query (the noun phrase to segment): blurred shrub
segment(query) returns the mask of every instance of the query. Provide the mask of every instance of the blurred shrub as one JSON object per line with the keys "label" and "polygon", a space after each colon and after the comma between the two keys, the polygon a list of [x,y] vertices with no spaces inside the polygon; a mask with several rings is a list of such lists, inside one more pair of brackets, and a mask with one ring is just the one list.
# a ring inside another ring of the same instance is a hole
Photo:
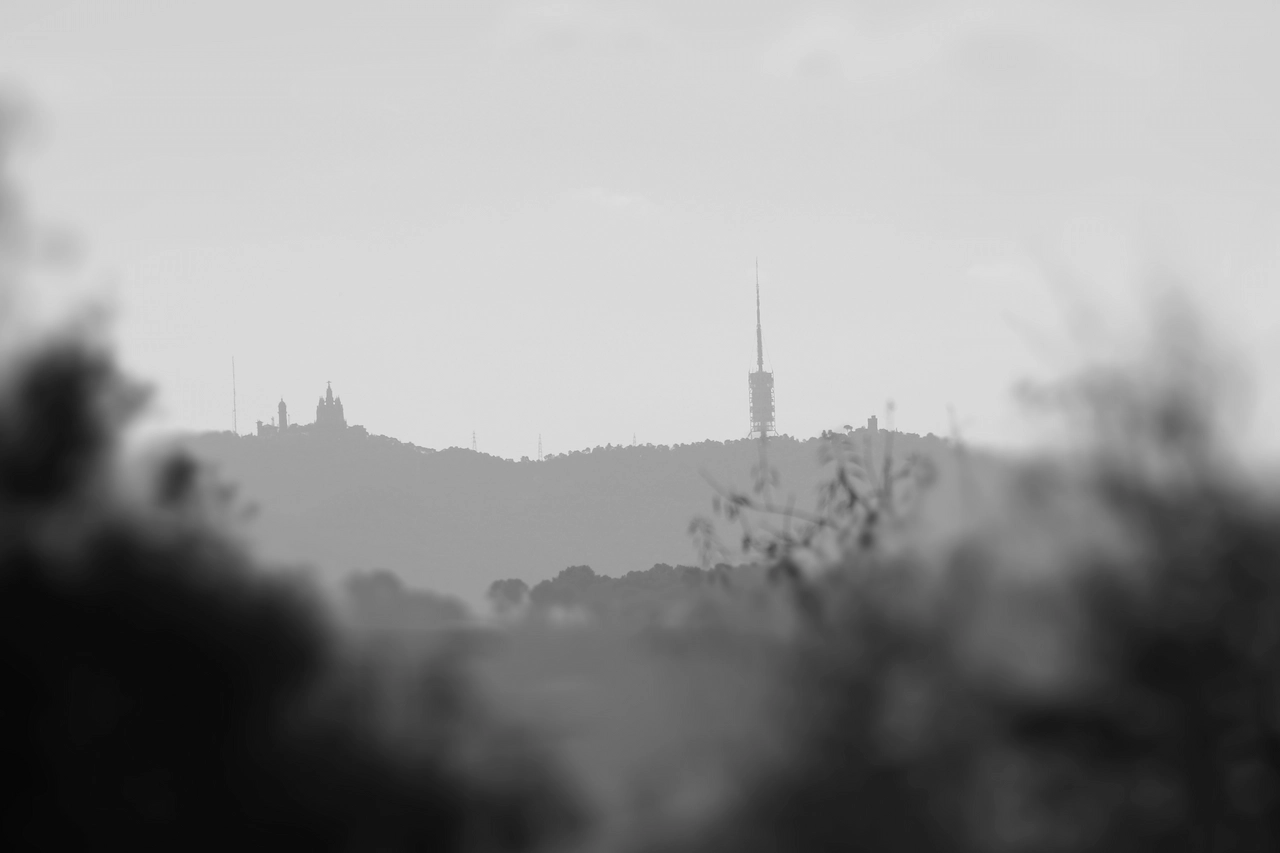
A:
{"label": "blurred shrub", "polygon": [[393,572],[383,569],[353,573],[347,577],[344,590],[356,624],[363,628],[381,631],[401,631],[437,630],[461,626],[469,620],[470,615],[463,602],[423,590],[411,589]]}
{"label": "blurred shrub", "polygon": [[[137,407],[141,395],[119,377],[106,355],[79,339],[53,340],[10,366],[0,391],[0,674],[0,777],[8,781],[0,819],[0,849],[260,850],[521,850],[568,831],[576,819],[548,768],[524,739],[476,706],[462,672],[448,660],[404,666],[409,657],[376,653],[337,633],[318,595],[299,581],[258,569],[207,509],[218,502],[196,465],[179,456],[155,460],[145,477],[117,453],[118,428]],[[424,614],[421,599],[401,595],[397,603]]]}
{"label": "blurred shrub", "polygon": [[[1204,372],[1170,373],[1169,349],[1156,349],[1156,363],[1098,368],[1056,390],[1082,432],[1084,455],[1014,463],[975,481],[953,476],[922,495],[917,512],[883,521],[873,543],[862,541],[804,584],[821,605],[809,612],[808,631],[794,646],[784,688],[796,705],[784,736],[794,747],[790,768],[758,779],[742,808],[697,845],[699,850],[831,849],[1033,851],[1276,849],[1280,829],[1280,503],[1225,462],[1214,391]],[[1179,364],[1213,362],[1180,352]],[[1178,352],[1191,338],[1180,334],[1168,346]]]}

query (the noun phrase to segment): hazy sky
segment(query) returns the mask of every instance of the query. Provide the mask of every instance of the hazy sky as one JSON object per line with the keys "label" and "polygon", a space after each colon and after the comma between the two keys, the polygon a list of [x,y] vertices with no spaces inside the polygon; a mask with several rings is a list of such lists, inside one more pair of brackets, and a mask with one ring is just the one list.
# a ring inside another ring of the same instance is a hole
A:
{"label": "hazy sky", "polygon": [[71,2],[0,0],[0,74],[43,109],[45,143],[21,161],[18,176],[39,217],[73,225],[85,238],[84,280],[119,303],[118,339],[127,364],[160,387],[159,424],[183,427],[231,427],[231,357],[237,360],[240,431],[272,416],[281,395],[303,423],[330,379],[354,424],[428,446],[470,445],[508,457],[553,452],[609,443],[673,443],[747,434],[747,373],[754,359],[753,258],[760,257],[767,359],[776,375],[778,429],[800,437],[879,413],[893,397],[901,429],[948,433],[950,404],[971,437],[999,442],[1020,438],[1007,391],[1016,377],[1055,371],[1063,358],[1062,301],[1045,282],[1047,268],[1071,267],[1074,285],[1111,316],[1120,309],[1121,286],[1157,263],[1190,277],[1259,368],[1261,436],[1280,436],[1280,316],[1280,5],[1273,2],[929,2],[480,2]]}

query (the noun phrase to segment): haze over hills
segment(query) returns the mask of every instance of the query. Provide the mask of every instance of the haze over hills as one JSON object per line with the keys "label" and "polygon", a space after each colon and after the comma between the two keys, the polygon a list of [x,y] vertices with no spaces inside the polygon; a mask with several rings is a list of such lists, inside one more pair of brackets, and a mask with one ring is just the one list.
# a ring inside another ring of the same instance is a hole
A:
{"label": "haze over hills", "polygon": [[[700,556],[688,531],[692,518],[710,515],[714,489],[707,476],[726,488],[748,490],[759,459],[759,442],[746,439],[672,446],[606,446],[533,460],[508,460],[466,449],[431,450],[352,427],[330,430],[292,425],[282,435],[269,429],[256,436],[208,433],[185,437],[181,442],[240,489],[240,495],[259,509],[250,529],[265,558],[310,565],[332,579],[357,569],[390,569],[412,585],[478,602],[495,579],[518,578],[532,585],[570,566],[588,565],[601,574],[616,575],[652,567],[655,563],[694,564]],[[813,507],[824,472],[819,453],[821,440],[773,436],[768,441],[768,464],[778,472],[782,499],[794,494],[797,508]],[[942,451],[947,444],[937,437],[895,433],[895,453]],[[859,443],[866,438],[867,427],[852,432]]]}

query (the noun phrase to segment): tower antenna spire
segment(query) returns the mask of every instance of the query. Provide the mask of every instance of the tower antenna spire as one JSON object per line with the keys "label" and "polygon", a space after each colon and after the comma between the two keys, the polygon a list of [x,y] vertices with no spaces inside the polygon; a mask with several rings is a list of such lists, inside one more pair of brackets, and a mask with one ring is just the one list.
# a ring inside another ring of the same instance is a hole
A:
{"label": "tower antenna spire", "polygon": [[757,325],[757,370],[763,373],[763,356],[762,333],[760,302],[760,294],[758,268],[758,257],[755,263],[756,277]]}

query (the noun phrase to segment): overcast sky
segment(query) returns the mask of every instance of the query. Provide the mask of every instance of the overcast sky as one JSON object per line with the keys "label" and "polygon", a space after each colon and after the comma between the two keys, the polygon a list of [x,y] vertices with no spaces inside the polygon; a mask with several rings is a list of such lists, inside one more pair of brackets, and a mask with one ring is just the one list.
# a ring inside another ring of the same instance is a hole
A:
{"label": "overcast sky", "polygon": [[117,335],[126,364],[160,388],[156,423],[181,428],[231,428],[231,357],[236,358],[240,431],[271,418],[282,395],[296,420],[308,423],[329,379],[354,424],[430,447],[469,446],[508,457],[556,452],[610,443],[667,443],[742,437],[748,431],[747,376],[754,359],[753,259],[759,257],[767,361],[776,374],[778,429],[799,437],[882,413],[892,397],[900,429],[949,433],[951,405],[968,436],[997,443],[1023,440],[1008,388],[1019,376],[1052,374],[1066,359],[1061,268],[1072,269],[1074,294],[1123,319],[1123,286],[1157,264],[1188,277],[1259,371],[1258,436],[1280,436],[1280,328],[1280,5],[1273,2],[954,2],[498,2],[72,2],[0,0],[0,77],[20,87],[43,111],[44,143],[21,161],[18,177],[39,218],[70,224],[84,237],[83,281],[119,304]]}

